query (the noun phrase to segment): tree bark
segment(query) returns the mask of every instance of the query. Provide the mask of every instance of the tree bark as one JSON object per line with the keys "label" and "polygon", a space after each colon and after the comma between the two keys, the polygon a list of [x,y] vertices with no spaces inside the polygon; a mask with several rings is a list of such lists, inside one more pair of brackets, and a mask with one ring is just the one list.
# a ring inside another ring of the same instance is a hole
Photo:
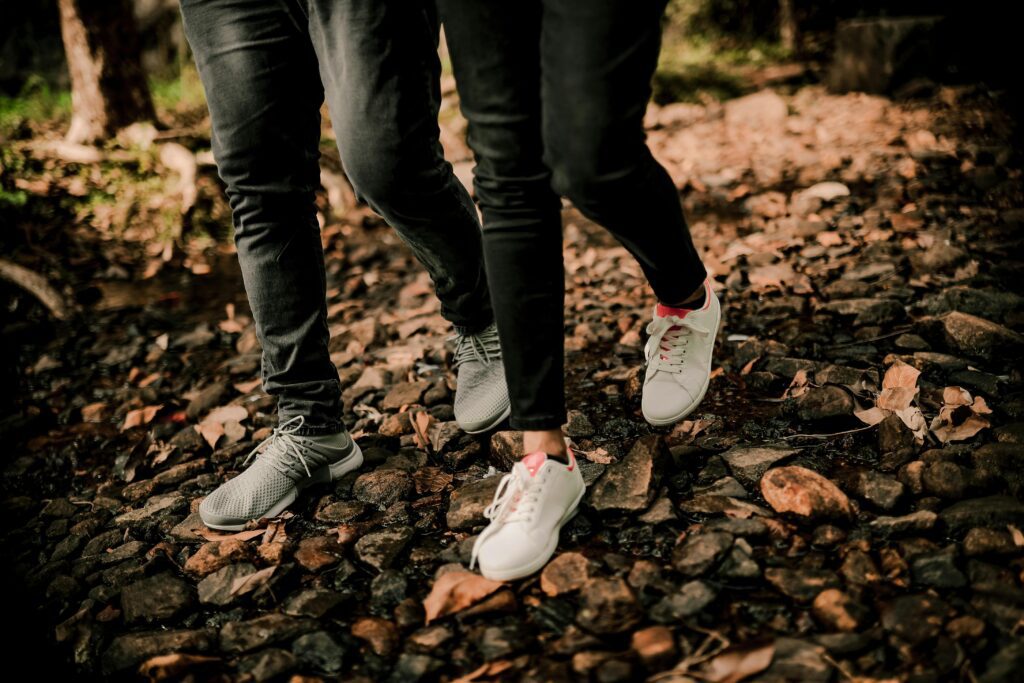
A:
{"label": "tree bark", "polygon": [[67,138],[71,142],[90,143],[111,137],[118,130],[137,121],[155,120],[155,112],[141,63],[138,33],[130,0],[59,0],[61,28],[72,86],[72,118]]}
{"label": "tree bark", "polygon": [[791,53],[795,51],[797,46],[797,23],[794,11],[793,0],[780,0],[779,9],[779,33],[780,41],[785,49]]}

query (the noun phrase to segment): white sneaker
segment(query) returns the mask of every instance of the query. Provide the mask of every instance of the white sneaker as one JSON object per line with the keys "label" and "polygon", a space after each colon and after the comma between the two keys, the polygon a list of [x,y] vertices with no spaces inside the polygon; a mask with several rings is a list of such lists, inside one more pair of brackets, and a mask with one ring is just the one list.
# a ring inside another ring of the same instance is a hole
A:
{"label": "white sneaker", "polygon": [[657,426],[670,425],[680,420],[695,410],[705,396],[709,385],[714,344],[721,320],[721,305],[706,279],[705,284],[706,302],[700,309],[691,310],[670,308],[658,303],[653,320],[646,328],[650,337],[645,347],[647,366],[642,398],[642,412],[648,423]]}
{"label": "white sneaker", "polygon": [[526,456],[501,480],[493,500],[483,513],[492,522],[477,538],[472,551],[470,570],[479,561],[481,574],[487,578],[500,581],[517,579],[533,574],[546,564],[556,549],[561,527],[573,517],[585,492],[585,487],[574,453],[568,449],[569,465],[551,459],[544,453],[539,451]]}

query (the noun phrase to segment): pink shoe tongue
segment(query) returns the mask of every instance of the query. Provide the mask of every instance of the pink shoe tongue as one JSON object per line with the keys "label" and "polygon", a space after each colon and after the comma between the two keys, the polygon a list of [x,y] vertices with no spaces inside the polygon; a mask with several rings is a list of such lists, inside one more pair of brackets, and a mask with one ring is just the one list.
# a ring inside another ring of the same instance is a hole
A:
{"label": "pink shoe tongue", "polygon": [[528,470],[531,477],[535,476],[537,472],[547,459],[547,455],[542,451],[538,451],[525,456],[521,461]]}
{"label": "pink shoe tongue", "polygon": [[681,319],[687,317],[685,316],[695,309],[675,308],[658,303],[657,305],[656,314],[659,317],[664,317],[673,316]]}

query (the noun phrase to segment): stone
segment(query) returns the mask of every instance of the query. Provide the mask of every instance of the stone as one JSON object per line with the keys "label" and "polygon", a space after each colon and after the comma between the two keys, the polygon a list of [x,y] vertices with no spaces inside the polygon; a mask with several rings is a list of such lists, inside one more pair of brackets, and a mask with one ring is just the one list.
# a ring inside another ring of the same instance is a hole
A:
{"label": "stone", "polygon": [[576,620],[579,625],[586,630],[599,635],[607,635],[628,632],[639,622],[642,615],[640,607],[626,582],[620,578],[594,578],[587,581],[582,588],[580,594],[580,605]]}
{"label": "stone", "polygon": [[765,89],[753,94],[727,101],[725,105],[725,115],[726,125],[730,127],[771,128],[780,128],[788,116],[788,106],[784,100],[772,90]]}
{"label": "stone", "polygon": [[[734,447],[721,455],[727,464],[734,477],[741,483],[748,486],[755,486],[764,474],[774,463],[798,453],[798,451],[792,449],[761,447]],[[729,492],[722,495],[734,495]]]}
{"label": "stone", "polygon": [[197,630],[178,630],[122,634],[114,637],[110,645],[104,652],[101,659],[102,672],[108,676],[122,672],[135,671],[139,664],[155,656],[182,652],[189,653],[203,653],[215,651],[217,641],[216,632],[210,628]]}
{"label": "stone", "polygon": [[651,609],[651,617],[656,621],[663,623],[672,623],[694,615],[700,612],[715,600],[717,594],[710,584],[700,580],[695,580],[683,584],[678,591],[667,595]]}
{"label": "stone", "polygon": [[988,361],[997,361],[1003,358],[1021,357],[1024,353],[1024,336],[997,323],[975,316],[957,311],[953,311],[940,317],[947,341],[951,347],[960,353]]}
{"label": "stone", "polygon": [[291,596],[287,601],[282,612],[290,616],[307,617],[318,619],[322,618],[333,610],[344,601],[345,597],[339,592],[323,588],[309,588]]}
{"label": "stone", "polygon": [[399,635],[398,631],[393,623],[385,619],[377,617],[364,617],[359,619],[352,625],[351,632],[353,636],[366,642],[374,653],[383,657],[388,657],[397,649],[399,642]]}
{"label": "stone", "polygon": [[126,623],[157,622],[167,622],[176,618],[192,607],[195,601],[195,592],[192,586],[167,571],[135,582],[124,587],[121,592],[121,605]]}
{"label": "stone", "polygon": [[892,477],[879,473],[874,470],[862,470],[853,479],[853,490],[856,495],[878,508],[888,511],[894,508],[905,492],[905,488],[903,484]]}
{"label": "stone", "polygon": [[637,518],[646,524],[657,524],[672,520],[677,519],[674,505],[670,499],[666,497],[662,497],[657,499],[648,510]]}
{"label": "stone", "polygon": [[1004,486],[1009,489],[1010,493],[1019,498],[1024,496],[1024,449],[1019,444],[1009,443],[986,443],[977,448],[971,455],[975,473],[975,477],[981,484],[1000,488]]}
{"label": "stone", "polygon": [[746,498],[748,494],[746,490],[735,477],[727,476],[716,480],[709,484],[701,486],[696,485],[692,487],[692,492],[694,496],[722,496],[738,498]]}
{"label": "stone", "polygon": [[389,437],[400,437],[406,435],[414,434],[414,429],[408,412],[391,414],[386,415],[380,425],[379,432],[381,435]]}
{"label": "stone", "polygon": [[813,471],[799,466],[789,466],[769,470],[761,480],[761,491],[765,498],[775,511],[781,513],[790,513],[809,519],[844,519],[852,516],[852,510],[848,498],[835,484]]}
{"label": "stone", "polygon": [[854,400],[850,393],[836,385],[825,385],[820,387],[813,387],[796,399],[795,403],[797,416],[800,420],[809,421],[822,420],[852,415],[856,407]]}
{"label": "stone", "polygon": [[488,523],[483,515],[483,511],[492,501],[496,490],[501,480],[501,476],[491,476],[464,484],[452,492],[446,518],[448,527],[453,530],[464,530]]}
{"label": "stone", "polygon": [[217,542],[208,542],[201,546],[185,563],[184,570],[188,573],[198,577],[204,577],[230,564],[247,559],[251,556],[250,546],[242,541],[233,539]]}
{"label": "stone", "polygon": [[1024,669],[1024,644],[1018,639],[1004,646],[989,659],[984,674],[978,678],[978,683],[1001,683],[1018,679]]}
{"label": "stone", "polygon": [[774,640],[775,651],[770,665],[757,679],[767,681],[800,681],[804,683],[827,683],[832,679],[833,667],[825,657],[825,648],[799,639],[787,637],[779,637]]}
{"label": "stone", "polygon": [[1008,523],[1019,527],[1024,525],[1024,503],[1010,496],[991,496],[989,497],[964,500],[946,508],[939,513],[939,517],[953,532],[962,532],[974,527],[988,527],[992,528],[1003,527]]}
{"label": "stone", "polygon": [[731,534],[713,531],[687,535],[673,550],[673,567],[685,577],[692,578],[702,575],[712,569],[732,546],[733,538]]}
{"label": "stone", "polygon": [[1009,556],[1017,554],[1020,549],[1016,546],[1010,533],[1004,531],[979,527],[971,529],[964,538],[963,547],[965,555],[971,557],[988,555]]}
{"label": "stone", "polygon": [[382,410],[397,410],[405,406],[419,404],[422,402],[424,394],[431,386],[429,382],[423,380],[412,382],[402,382],[395,385],[389,390],[380,404]]}
{"label": "stone", "polygon": [[380,468],[360,475],[353,484],[352,495],[359,500],[374,505],[383,510],[399,500],[405,500],[412,492],[415,485],[410,474],[402,469],[394,468]]}
{"label": "stone", "polygon": [[674,635],[668,627],[658,625],[645,628],[633,633],[631,639],[631,648],[641,660],[647,669],[654,671],[665,668],[677,658],[677,649]]}
{"label": "stone", "polygon": [[359,559],[378,570],[382,570],[390,567],[412,539],[414,535],[412,528],[405,526],[399,526],[373,532],[362,537],[355,543],[355,551]]}
{"label": "stone", "polygon": [[237,667],[240,673],[250,676],[253,681],[264,682],[278,679],[293,670],[297,664],[297,660],[291,652],[280,648],[271,647],[252,654],[239,658]]}
{"label": "stone", "polygon": [[788,597],[801,602],[808,602],[812,600],[822,591],[828,588],[838,588],[839,584],[835,572],[815,569],[795,569],[780,567],[769,567],[764,570],[765,579],[779,591]]}
{"label": "stone", "polygon": [[588,496],[589,504],[598,512],[641,512],[651,504],[657,492],[660,475],[671,461],[669,452],[662,438],[657,435],[650,435],[637,440],[625,458],[608,466],[602,475],[591,488]]}
{"label": "stone", "polygon": [[301,540],[295,554],[295,560],[308,571],[317,572],[338,563],[344,555],[344,547],[339,541],[338,534],[305,538]]}
{"label": "stone", "polygon": [[547,563],[541,574],[540,579],[541,590],[547,595],[551,597],[578,590],[587,582],[589,571],[589,562],[583,555],[573,552],[566,552],[560,554]]}
{"label": "stone", "polygon": [[190,401],[186,409],[186,415],[190,420],[194,421],[212,408],[221,404],[228,393],[228,383],[225,381],[213,382],[205,387],[186,396],[190,396]]}
{"label": "stone", "polygon": [[234,589],[235,582],[253,574],[257,571],[255,566],[247,562],[241,562],[225,566],[209,575],[198,583],[198,593],[200,603],[222,606],[227,605],[240,597]]}
{"label": "stone", "polygon": [[942,630],[948,609],[945,603],[938,597],[925,594],[913,594],[898,597],[883,606],[881,610],[881,624],[885,630],[911,645],[918,645],[937,636]]}
{"label": "stone", "polygon": [[314,517],[319,521],[326,524],[342,524],[354,522],[365,513],[370,508],[367,504],[361,501],[353,500],[332,501],[317,509]]}
{"label": "stone", "polygon": [[956,566],[955,561],[955,545],[941,552],[917,555],[909,561],[914,582],[920,585],[941,588],[959,588],[965,586],[967,582],[966,578]]}
{"label": "stone", "polygon": [[385,613],[391,611],[405,599],[408,591],[408,581],[400,571],[395,569],[385,569],[372,579],[370,589],[370,607],[380,613]]}
{"label": "stone", "polygon": [[416,683],[427,678],[436,671],[445,665],[446,661],[423,654],[402,653],[399,657],[389,680],[395,683]]}
{"label": "stone", "polygon": [[910,514],[898,517],[878,517],[870,523],[871,528],[877,533],[884,536],[896,535],[910,533],[919,533],[929,531],[935,526],[938,516],[935,512],[928,510],[920,510]]}
{"label": "stone", "polygon": [[596,431],[592,423],[587,415],[581,411],[577,410],[569,410],[567,413],[567,422],[565,428],[566,435],[572,439],[584,439],[592,437]]}
{"label": "stone", "polygon": [[870,615],[866,607],[857,602],[846,593],[836,588],[830,588],[822,591],[813,599],[812,610],[816,618],[829,629],[840,631],[851,632],[858,630],[868,619]]}
{"label": "stone", "polygon": [[229,653],[247,652],[265,646],[290,640],[317,627],[317,621],[293,617],[277,613],[269,613],[264,615],[243,621],[227,621],[220,630],[220,648]]}
{"label": "stone", "polygon": [[499,431],[492,434],[490,441],[489,458],[491,463],[501,471],[510,471],[515,464],[525,456],[522,441],[522,432],[516,431]]}
{"label": "stone", "polygon": [[343,667],[345,650],[330,634],[324,631],[317,631],[299,636],[292,644],[292,652],[300,664],[318,671],[322,671],[329,674],[340,672]]}
{"label": "stone", "polygon": [[924,490],[929,493],[948,500],[958,500],[963,497],[966,486],[963,470],[956,463],[940,461],[927,463],[921,473],[921,479]]}
{"label": "stone", "polygon": [[752,548],[744,539],[738,539],[722,561],[717,573],[718,576],[734,579],[754,579],[760,577],[761,573],[760,567],[752,557]]}
{"label": "stone", "polygon": [[139,523],[162,515],[176,513],[186,508],[188,504],[184,496],[176,491],[170,493],[154,496],[148,499],[142,508],[126,512],[114,518],[114,522],[117,526],[128,527],[134,527]]}

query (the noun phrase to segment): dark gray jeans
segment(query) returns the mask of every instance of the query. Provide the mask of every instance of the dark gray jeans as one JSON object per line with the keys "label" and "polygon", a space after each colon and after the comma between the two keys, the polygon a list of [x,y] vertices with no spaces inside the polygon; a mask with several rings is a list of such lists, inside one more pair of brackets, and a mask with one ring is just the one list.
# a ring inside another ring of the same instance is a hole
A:
{"label": "dark gray jeans", "polygon": [[313,197],[319,185],[320,108],[326,96],[345,171],[358,194],[396,229],[430,273],[445,317],[456,326],[474,332],[493,321],[482,257],[480,229],[473,203],[443,158],[437,122],[439,103],[438,21],[432,0],[181,0],[186,37],[193,50],[211,114],[213,152],[232,207],[236,244],[246,290],[263,350],[263,387],[278,399],[281,421],[300,414],[307,418],[304,433],[330,433],[342,429],[339,376],[329,357],[325,271]]}

